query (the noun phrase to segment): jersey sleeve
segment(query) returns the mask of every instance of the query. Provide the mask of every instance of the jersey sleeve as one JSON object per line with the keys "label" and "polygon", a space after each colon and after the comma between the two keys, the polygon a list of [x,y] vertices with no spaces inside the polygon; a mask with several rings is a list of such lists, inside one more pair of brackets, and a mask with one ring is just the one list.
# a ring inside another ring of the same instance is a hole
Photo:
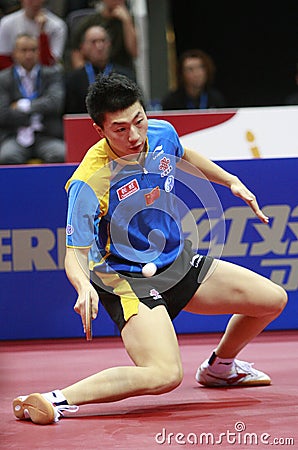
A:
{"label": "jersey sleeve", "polygon": [[177,150],[176,154],[177,158],[181,159],[183,157],[184,153],[184,147],[183,147],[179,137],[175,129],[175,137],[177,144]]}
{"label": "jersey sleeve", "polygon": [[181,159],[183,157],[184,153],[184,147],[183,147],[177,132],[173,125],[170,123],[166,121],[163,123],[165,123],[168,129],[168,137],[174,147],[175,151],[175,156],[179,159]]}
{"label": "jersey sleeve", "polygon": [[77,180],[73,180],[68,189],[68,206],[67,215],[66,238],[66,246],[74,248],[90,248],[94,241],[98,231],[99,215],[100,207],[99,202],[94,192],[90,186],[82,181]]}

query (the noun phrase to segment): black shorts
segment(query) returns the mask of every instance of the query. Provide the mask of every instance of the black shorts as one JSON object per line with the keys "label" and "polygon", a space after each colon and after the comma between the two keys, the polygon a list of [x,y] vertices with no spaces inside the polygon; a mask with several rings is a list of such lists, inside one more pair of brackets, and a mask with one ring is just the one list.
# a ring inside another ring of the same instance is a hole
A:
{"label": "black shorts", "polygon": [[159,305],[165,306],[172,321],[191,299],[204,279],[213,261],[213,257],[196,254],[192,249],[190,241],[186,240],[183,250],[177,259],[170,265],[157,271],[155,275],[149,278],[145,278],[142,274],[138,274],[127,272],[118,272],[108,277],[108,281],[103,282],[101,274],[91,273],[91,281],[99,296],[101,302],[112,319],[121,331],[125,324],[131,316],[137,314],[139,301],[146,305],[151,309]]}

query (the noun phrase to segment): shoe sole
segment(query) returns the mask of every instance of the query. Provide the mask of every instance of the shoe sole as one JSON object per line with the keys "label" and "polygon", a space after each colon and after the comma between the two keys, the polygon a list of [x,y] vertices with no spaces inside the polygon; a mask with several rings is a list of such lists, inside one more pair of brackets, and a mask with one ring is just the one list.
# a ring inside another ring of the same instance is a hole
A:
{"label": "shoe sole", "polygon": [[271,380],[253,380],[240,383],[236,384],[227,384],[229,383],[223,384],[218,384],[210,382],[207,382],[196,380],[198,383],[202,385],[207,387],[218,388],[223,387],[227,388],[240,387],[252,387],[263,386],[267,386],[271,384]]}
{"label": "shoe sole", "polygon": [[15,416],[19,419],[26,419],[25,411],[27,411],[30,418],[33,423],[44,425],[49,424],[54,422],[54,409],[50,402],[48,402],[41,394],[35,393],[34,394],[30,394],[23,402],[20,398],[16,398],[13,402],[13,411]]}

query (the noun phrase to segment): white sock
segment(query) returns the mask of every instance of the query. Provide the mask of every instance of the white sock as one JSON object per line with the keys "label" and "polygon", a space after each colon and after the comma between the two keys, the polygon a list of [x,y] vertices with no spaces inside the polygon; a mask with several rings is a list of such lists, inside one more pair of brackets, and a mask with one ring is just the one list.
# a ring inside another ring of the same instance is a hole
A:
{"label": "white sock", "polygon": [[214,351],[211,356],[208,362],[211,367],[213,372],[220,373],[225,373],[229,372],[233,364],[234,360],[234,358],[221,358],[216,355],[215,351]]}
{"label": "white sock", "polygon": [[60,390],[56,390],[45,393],[42,393],[42,394],[49,402],[54,404],[58,406],[58,405],[63,404],[67,405],[68,403],[65,397]]}

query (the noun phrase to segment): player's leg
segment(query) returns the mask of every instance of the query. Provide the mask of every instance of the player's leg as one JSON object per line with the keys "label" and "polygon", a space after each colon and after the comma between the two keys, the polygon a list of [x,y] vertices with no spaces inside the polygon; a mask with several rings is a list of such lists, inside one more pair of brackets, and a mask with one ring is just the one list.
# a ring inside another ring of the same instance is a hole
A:
{"label": "player's leg", "polygon": [[[36,423],[48,424],[58,420],[64,409],[71,408],[71,405],[117,401],[132,396],[151,394],[158,394],[170,391],[180,384],[183,374],[178,343],[172,323],[164,306],[158,306],[150,309],[140,302],[138,314],[131,317],[122,330],[122,338],[127,351],[135,365],[129,366],[112,367],[82,380],[59,391],[47,394],[47,400],[44,395],[36,394],[16,399],[13,404],[15,416],[22,419],[28,417]],[[58,396],[59,404],[52,396]],[[51,403],[58,405],[53,408]]]}
{"label": "player's leg", "polygon": [[104,370],[62,390],[69,404],[78,404],[117,401],[131,396],[163,393],[176,387],[182,381],[182,369],[179,348],[173,326],[164,306],[158,306],[152,310],[140,302],[139,313],[129,319],[122,331],[122,337],[125,347],[135,366],[129,366],[115,367]]}
{"label": "player's leg", "polygon": [[[221,359],[228,361],[232,364],[233,360],[242,349],[281,313],[287,302],[286,292],[281,287],[267,279],[245,268],[223,261],[214,261],[203,283],[185,309],[194,313],[207,314],[233,314],[223,335],[215,351],[216,355]],[[268,384],[271,379],[264,377],[264,384]],[[216,364],[214,357],[209,363]],[[255,380],[257,384],[262,384],[260,380]]]}
{"label": "player's leg", "polygon": [[287,298],[286,292],[278,285],[266,278],[247,269],[228,262],[215,260],[204,281],[186,307],[185,310],[195,313],[204,314],[235,314],[232,318],[220,343],[217,349],[219,355],[223,357],[235,357],[243,347],[256,336],[273,320],[281,313],[286,304]]}

